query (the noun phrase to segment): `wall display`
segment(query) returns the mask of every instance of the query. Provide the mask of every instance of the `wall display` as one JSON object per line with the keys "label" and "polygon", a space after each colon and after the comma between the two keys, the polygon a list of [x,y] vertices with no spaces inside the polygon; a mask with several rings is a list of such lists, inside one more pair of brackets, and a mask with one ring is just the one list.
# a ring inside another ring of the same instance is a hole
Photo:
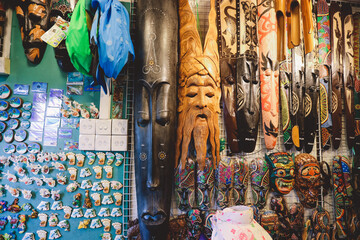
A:
{"label": "wall display", "polygon": [[355,13],[354,15],[353,13],[354,25],[354,32],[353,36],[354,42],[354,66],[355,70],[354,85],[354,100],[355,110],[354,114],[355,120],[355,151],[358,153],[360,150],[360,67],[359,63],[360,55],[360,13]]}
{"label": "wall display", "polygon": [[[219,57],[217,45],[217,35],[215,5],[215,1],[211,0],[211,9],[209,15],[209,28],[205,39],[205,43],[203,48],[197,31],[195,17],[190,8],[188,1],[181,0],[179,5],[180,29],[180,63],[178,93],[179,98],[178,115],[178,123],[175,160],[177,165],[179,162],[184,169],[188,157],[195,158],[200,170],[205,168],[205,158],[208,156],[212,162],[213,166],[217,166],[220,159],[219,154],[220,143],[219,134],[218,114],[220,113],[220,108],[219,103],[221,94],[219,70]],[[208,154],[208,142],[210,146],[209,150],[210,154]]]}
{"label": "wall display", "polygon": [[288,36],[288,45],[291,50],[292,58],[292,63],[291,100],[290,108],[292,128],[292,140],[297,150],[301,150],[304,144],[304,119],[305,115],[303,102],[304,90],[305,86],[304,73],[304,59],[303,30],[303,20],[301,17],[301,8],[300,1],[294,0],[287,10],[291,16],[287,18],[289,23]]}
{"label": "wall display", "polygon": [[174,163],[174,154],[176,104],[176,86],[177,42],[178,36],[173,33],[177,33],[177,4],[173,1],[138,1],[137,6],[137,60],[138,72],[135,88],[135,166],[138,215],[141,231],[142,239],[163,238],[167,235],[167,227],[170,215],[170,202],[172,182],[168,180],[172,178]]}
{"label": "wall display", "polygon": [[319,55],[319,62],[320,94],[319,93],[320,101],[320,111],[321,133],[321,144],[322,148],[326,150],[330,148],[331,144],[331,139],[332,119],[331,114],[332,110],[331,107],[331,103],[332,95],[330,90],[331,88],[331,53],[330,36],[331,34],[330,29],[329,6],[325,0],[319,0],[317,7],[317,19]]}
{"label": "wall display", "polygon": [[34,64],[39,64],[43,58],[46,48],[47,44],[39,38],[48,30],[48,25],[50,13],[51,0],[41,0],[22,1],[18,0],[16,3],[16,12],[20,27],[22,38],[23,45],[27,59]]}
{"label": "wall display", "polygon": [[[50,25],[54,25],[58,16],[67,21],[70,22],[71,17],[73,10],[72,5],[71,7],[70,1],[64,0],[60,0],[62,1],[54,1],[52,4],[50,14]],[[54,49],[55,53],[55,57],[59,66],[63,71],[67,72],[71,72],[75,70],[70,60],[69,55],[66,48],[65,41],[66,40],[62,40],[59,45],[55,48]],[[75,5],[77,2],[77,0],[75,0]]]}
{"label": "wall display", "polygon": [[350,4],[343,4],[341,10],[341,14],[343,30],[343,55],[342,53],[343,61],[343,77],[342,82],[344,93],[344,106],[345,110],[347,145],[350,150],[354,145],[355,131],[354,133],[355,126],[354,113],[355,109],[354,104],[354,81],[355,77],[354,58],[354,41],[353,37],[354,33],[354,23],[353,19],[352,10]]}
{"label": "wall display", "polygon": [[279,128],[279,122],[278,118],[279,110],[279,87],[278,76],[279,78],[277,55],[277,29],[274,5],[274,1],[269,1],[273,4],[267,4],[267,1],[258,0],[258,27],[259,49],[260,65],[259,63],[260,74],[261,96],[262,124],[264,133],[265,145],[267,149],[273,149],[276,144]]}
{"label": "wall display", "polygon": [[329,13],[330,17],[331,36],[332,62],[331,69],[332,67],[332,117],[333,125],[332,138],[333,148],[338,149],[340,144],[341,138],[341,126],[342,128],[341,119],[342,111],[341,94],[343,86],[342,87],[343,69],[343,49],[344,45],[343,38],[343,30],[341,16],[341,8],[337,2],[331,2]]}
{"label": "wall display", "polygon": [[304,121],[306,127],[305,130],[304,141],[305,145],[304,146],[305,152],[309,153],[313,150],[316,130],[318,130],[318,109],[319,101],[318,97],[319,93],[318,91],[319,87],[319,61],[317,25],[315,13],[309,12],[310,16],[313,20],[309,22],[314,25],[311,28],[313,33],[313,37],[309,36],[307,37],[314,38],[315,41],[310,41],[313,45],[311,51],[305,55],[305,87],[304,107],[305,117]]}
{"label": "wall display", "polygon": [[265,155],[265,158],[268,163],[270,167],[270,185],[273,190],[281,194],[287,194],[293,189],[294,183],[295,173],[294,158],[294,154],[290,154],[285,152],[279,152],[275,153],[272,153],[268,155]]}

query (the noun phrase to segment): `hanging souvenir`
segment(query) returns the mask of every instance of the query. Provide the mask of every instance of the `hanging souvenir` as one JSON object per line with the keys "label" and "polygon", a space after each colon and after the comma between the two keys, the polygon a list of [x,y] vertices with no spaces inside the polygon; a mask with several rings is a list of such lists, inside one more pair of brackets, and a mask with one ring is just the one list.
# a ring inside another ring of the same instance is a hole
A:
{"label": "hanging souvenir", "polygon": [[106,156],[104,152],[97,152],[96,154],[99,160],[98,163],[100,165],[104,165],[105,164],[105,160]]}
{"label": "hanging souvenir", "polygon": [[55,201],[57,201],[61,199],[60,192],[60,190],[53,190],[52,188],[51,193],[51,198]]}
{"label": "hanging souvenir", "polygon": [[331,100],[332,96],[331,87],[331,57],[330,32],[330,28],[329,7],[326,0],[319,0],[317,6],[318,37],[319,51],[319,62],[320,94],[320,110],[321,132],[321,138],[322,148],[326,150],[330,148],[330,143],[332,131]]}
{"label": "hanging souvenir", "polygon": [[71,216],[72,211],[72,207],[68,206],[64,206],[63,209],[64,213],[65,213],[64,217],[65,219],[69,219]]}
{"label": "hanging souvenir", "polygon": [[203,220],[201,215],[201,211],[197,209],[190,209],[186,214],[186,223],[188,230],[188,237],[192,239],[199,239],[202,231],[203,225]]}
{"label": "hanging souvenir", "polygon": [[234,162],[233,162],[231,157],[227,157],[223,156],[225,157],[221,157],[221,160],[217,169],[217,176],[218,181],[217,186],[217,205],[222,209],[232,205],[232,201],[231,203],[231,198],[233,195],[233,187],[234,183],[233,179],[234,175]]}
{"label": "hanging souvenir", "polygon": [[311,223],[313,230],[313,235],[318,236],[322,239],[331,239],[330,236],[330,216],[329,212],[324,209],[321,205],[318,205],[318,206],[314,211],[311,217]]}
{"label": "hanging souvenir", "polygon": [[268,163],[270,167],[270,185],[273,190],[279,193],[283,194],[287,194],[293,189],[295,173],[294,156],[284,152],[280,152],[276,153],[272,153],[268,155],[265,155],[265,158]]}
{"label": "hanging souvenir", "polygon": [[121,165],[124,159],[124,156],[120,153],[115,153],[116,163],[115,161],[115,166],[117,166],[117,167]]}
{"label": "hanging souvenir", "polygon": [[46,240],[47,238],[47,231],[43,230],[39,230],[36,232],[39,238],[39,240]]}
{"label": "hanging souvenir", "polygon": [[91,221],[90,228],[95,229],[93,228],[98,228],[102,227],[102,224],[100,219],[94,219],[92,220]]}
{"label": "hanging souvenir", "polygon": [[86,155],[88,159],[89,159],[88,164],[91,165],[95,162],[96,156],[96,154],[92,152],[86,152]]}
{"label": "hanging souvenir", "polygon": [[65,174],[63,173],[57,173],[56,175],[58,184],[65,185],[66,185],[67,181],[67,178]]}
{"label": "hanging souvenir", "polygon": [[20,193],[18,189],[10,187],[9,185],[5,185],[5,189],[14,197],[19,197]]}
{"label": "hanging souvenir", "polygon": [[102,180],[101,183],[103,187],[103,192],[105,193],[109,193],[110,187],[110,181],[106,180]]}
{"label": "hanging souvenir", "polygon": [[277,234],[279,239],[285,240],[286,239],[291,239],[292,232],[291,229],[290,221],[289,216],[289,212],[284,197],[280,195],[276,195],[271,198],[271,200],[270,205],[272,210],[275,211],[278,216],[278,221],[279,221]]}
{"label": "hanging souvenir", "polygon": [[291,234],[290,239],[302,239],[302,235],[304,230],[304,208],[301,203],[296,203],[292,205],[289,210],[289,220],[291,228]]}
{"label": "hanging souvenir", "polygon": [[106,152],[106,156],[107,160],[106,165],[110,166],[114,161],[115,158],[115,154],[111,152]]}
{"label": "hanging souvenir", "polygon": [[51,207],[51,210],[62,210],[63,209],[63,205],[62,201],[54,201]]}
{"label": "hanging souvenir", "polygon": [[[105,195],[103,198],[101,203],[105,205],[112,204],[114,203],[114,200],[112,196],[110,195]],[[122,199],[122,194],[120,193],[114,193],[114,197],[117,196],[116,202],[117,201],[119,201],[119,199]],[[121,196],[118,195],[121,194]]]}
{"label": "hanging souvenir", "polygon": [[19,178],[19,182],[21,182],[25,184],[26,185],[31,185],[33,183],[33,179],[28,177],[29,176],[26,176],[24,177],[20,179]]}
{"label": "hanging souvenir", "polygon": [[59,221],[57,215],[59,214],[55,213],[51,213],[50,217],[49,218],[49,226],[52,227],[56,227]]}
{"label": "hanging souvenir", "polygon": [[[205,210],[203,211],[209,210],[212,205],[213,207],[213,201],[212,201],[215,189],[214,187],[215,185],[215,173],[214,168],[210,159],[206,158],[205,161],[205,166],[202,171],[200,168],[197,171],[197,179],[196,177],[197,183],[197,187],[195,190],[196,197],[197,201],[197,205],[200,210]],[[121,201],[122,196],[121,195],[120,202],[120,203],[117,204],[121,204]],[[119,193],[115,193],[114,196],[117,194]]]}
{"label": "hanging souvenir", "polygon": [[89,190],[86,190],[85,192],[85,196],[83,208],[88,208],[86,209],[92,208],[92,204],[89,194]]}
{"label": "hanging souvenir", "polygon": [[119,222],[115,222],[113,223],[112,224],[112,225],[115,230],[115,234],[118,235],[122,234],[122,224]]}
{"label": "hanging souvenir", "polygon": [[53,230],[51,230],[49,234],[49,239],[53,240],[51,239],[57,239],[61,237],[62,236],[59,230],[57,229]]}
{"label": "hanging souvenir", "polygon": [[78,229],[87,229],[90,223],[90,219],[87,219],[83,221],[80,221],[79,226],[78,224]]}
{"label": "hanging souvenir", "polygon": [[96,213],[95,209],[87,209],[84,215],[85,218],[93,218],[97,216]]}
{"label": "hanging souvenir", "polygon": [[43,201],[41,201],[37,207],[38,210],[43,211],[48,211],[49,209],[49,202]]}
{"label": "hanging souvenir", "polygon": [[42,188],[39,192],[40,192],[40,196],[44,198],[50,198],[51,194],[49,190],[47,189]]}
{"label": "hanging souvenir", "polygon": [[243,157],[237,158],[239,157],[235,157],[234,160],[234,184],[233,197],[234,205],[244,205],[246,200],[246,196],[249,178],[249,170],[248,165],[246,161]]}
{"label": "hanging souvenir", "polygon": [[358,154],[360,150],[360,63],[359,65],[360,53],[360,13],[355,13],[353,14],[354,24],[354,32],[353,36],[354,42],[354,65],[355,69],[354,86],[354,95],[355,115],[355,148],[356,154]]}
{"label": "hanging souvenir", "polygon": [[25,233],[24,238],[23,236],[22,240],[35,240],[34,233]]}
{"label": "hanging souvenir", "polygon": [[78,209],[73,209],[72,213],[71,214],[71,218],[79,218],[83,217],[83,212],[81,208],[76,208]]}
{"label": "hanging souvenir", "polygon": [[262,209],[265,207],[267,200],[267,196],[270,189],[269,164],[264,160],[260,158],[259,158],[252,160],[250,166],[250,171],[251,187],[254,204],[259,208]]}
{"label": "hanging souvenir", "polygon": [[343,39],[343,30],[341,18],[341,10],[340,6],[338,2],[331,2],[330,7],[329,13],[330,17],[331,37],[331,53],[332,58],[331,62],[332,78],[332,123],[333,121],[332,130],[332,141],[334,149],[338,149],[340,145],[341,137],[341,131],[342,125],[341,121],[342,109],[341,94],[343,86],[342,84],[343,70],[343,48],[344,44]]}
{"label": "hanging souvenir", "polygon": [[101,208],[98,214],[98,216],[103,217],[109,217],[110,216],[110,212],[109,208]]}
{"label": "hanging souvenir", "polygon": [[355,109],[354,102],[354,81],[355,77],[354,58],[354,24],[351,5],[348,3],[346,4],[342,4],[341,9],[341,15],[343,31],[343,51],[342,55],[343,71],[342,85],[344,89],[344,103],[345,112],[347,144],[349,149],[352,149],[354,146],[355,130],[354,132],[355,126],[354,113]]}
{"label": "hanging souvenir", "polygon": [[64,231],[70,231],[70,222],[69,224],[68,220],[64,220],[60,221],[57,225],[59,227],[64,229]]}
{"label": "hanging souvenir", "polygon": [[101,204],[101,195],[98,193],[94,193],[90,195],[92,196],[91,197],[94,201],[95,206],[100,206]]}
{"label": "hanging souvenir", "polygon": [[32,197],[32,191],[31,190],[21,189],[22,194],[25,199],[30,200]]}
{"label": "hanging souvenir", "polygon": [[37,216],[39,216],[40,222],[40,227],[45,227],[47,224],[48,215],[44,213],[41,213]]}
{"label": "hanging souvenir", "polygon": [[83,180],[80,187],[82,189],[87,189],[92,188],[92,184],[91,180]]}
{"label": "hanging souvenir", "polygon": [[81,193],[76,193],[78,194],[75,194],[73,198],[75,199],[72,201],[72,204],[74,208],[78,208],[81,207],[81,197],[82,197]]}
{"label": "hanging souvenir", "polygon": [[122,212],[120,208],[113,208],[110,215],[112,217],[118,217],[122,216]]}
{"label": "hanging souvenir", "polygon": [[111,184],[111,189],[116,190],[120,190],[123,186],[123,184],[121,182],[117,181],[112,181],[110,182]]}

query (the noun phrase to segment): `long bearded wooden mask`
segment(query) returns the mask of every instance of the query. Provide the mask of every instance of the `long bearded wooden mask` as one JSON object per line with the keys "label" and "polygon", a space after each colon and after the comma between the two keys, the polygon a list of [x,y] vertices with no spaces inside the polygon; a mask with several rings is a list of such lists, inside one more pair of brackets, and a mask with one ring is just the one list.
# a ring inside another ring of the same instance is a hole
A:
{"label": "long bearded wooden mask", "polygon": [[16,12],[20,27],[22,41],[25,52],[27,58],[31,63],[38,64],[40,63],[44,55],[46,48],[47,44],[39,38],[47,31],[48,27],[50,12],[51,0],[16,0]]}
{"label": "long bearded wooden mask", "polygon": [[178,92],[179,102],[178,110],[179,114],[176,149],[176,163],[180,160],[182,169],[184,168],[188,154],[195,157],[201,169],[203,169],[208,150],[208,142],[212,148],[210,148],[213,164],[217,166],[219,159],[219,149],[220,145],[219,134],[218,116],[220,109],[219,103],[221,94],[219,70],[219,58],[217,40],[216,13],[215,12],[215,0],[211,0],[211,9],[209,15],[209,28],[205,40],[204,49],[202,46],[199,34],[197,30],[195,17],[190,8],[188,0],[179,0],[180,34],[180,63]]}

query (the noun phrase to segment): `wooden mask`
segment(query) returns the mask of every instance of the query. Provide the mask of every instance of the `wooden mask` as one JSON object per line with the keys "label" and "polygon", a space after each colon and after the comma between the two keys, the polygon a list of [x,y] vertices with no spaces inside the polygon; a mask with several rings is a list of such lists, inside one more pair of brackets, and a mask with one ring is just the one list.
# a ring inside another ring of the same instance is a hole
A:
{"label": "wooden mask", "polygon": [[320,177],[320,167],[319,163],[316,158],[311,155],[306,153],[302,153],[295,157],[295,188],[300,201],[305,207],[310,208],[315,208],[317,200],[320,193],[321,182]]}
{"label": "wooden mask", "polygon": [[250,168],[251,185],[254,204],[255,205],[261,209],[265,207],[268,193],[270,189],[269,164],[266,161],[260,158],[251,161]]}
{"label": "wooden mask", "polygon": [[51,0],[17,0],[16,5],[16,12],[20,28],[21,35],[22,41],[26,56],[29,61],[34,64],[39,64],[43,57],[46,49],[47,43],[43,42],[40,38],[48,29],[49,20],[50,12]]}
{"label": "wooden mask", "polygon": [[261,215],[260,219],[261,225],[275,240],[278,234],[278,228],[279,222],[278,215],[273,210],[270,210],[266,211],[262,214]]}
{"label": "wooden mask", "polygon": [[220,146],[218,116],[220,109],[219,103],[221,94],[219,70],[219,57],[217,43],[217,34],[215,4],[215,0],[211,0],[211,9],[209,15],[209,28],[205,39],[204,48],[202,46],[199,34],[196,27],[196,20],[187,0],[179,0],[179,6],[180,28],[180,63],[178,93],[179,100],[178,113],[178,123],[176,149],[176,163],[180,162],[183,169],[189,153],[195,159],[202,171],[205,166],[205,160],[207,156],[212,160],[215,169],[220,159],[219,154]]}
{"label": "wooden mask", "polygon": [[176,110],[177,42],[178,38],[177,3],[172,0],[163,1],[151,0],[141,0],[137,2],[136,37],[137,41],[136,54],[136,70],[137,74],[134,89],[134,126],[135,144],[134,149],[137,202],[138,217],[141,231],[142,239],[164,239],[167,233],[170,208],[174,162],[174,153]]}
{"label": "wooden mask", "polygon": [[[53,1],[50,14],[50,26],[54,25],[58,16],[59,16],[70,23],[71,16],[76,3],[77,3],[77,0],[60,0],[56,1]],[[54,48],[55,53],[55,57],[59,66],[62,70],[66,72],[70,72],[74,71],[74,67],[72,64],[67,51],[65,43],[65,39],[61,41],[58,47]],[[74,6],[71,6],[72,3]]]}

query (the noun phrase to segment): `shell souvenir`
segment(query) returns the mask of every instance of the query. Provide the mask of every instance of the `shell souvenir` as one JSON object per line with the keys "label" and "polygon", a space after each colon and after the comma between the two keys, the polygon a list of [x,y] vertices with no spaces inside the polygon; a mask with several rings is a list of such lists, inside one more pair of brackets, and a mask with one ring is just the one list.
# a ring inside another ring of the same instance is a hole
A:
{"label": "shell souvenir", "polygon": [[104,189],[104,188],[101,182],[94,182],[94,183],[91,190],[94,191],[100,191]]}
{"label": "shell souvenir", "polygon": [[23,142],[22,143],[18,143],[16,146],[16,152],[19,154],[25,154],[28,150],[27,144]]}
{"label": "shell souvenir", "polygon": [[23,100],[19,97],[12,97],[11,99],[10,97],[9,103],[12,108],[20,108],[22,106],[23,102]]}
{"label": "shell souvenir", "polygon": [[118,190],[122,188],[123,186],[123,184],[121,182],[117,181],[113,181],[109,182],[111,183],[111,189],[116,190]]}
{"label": "shell souvenir", "polygon": [[18,189],[10,187],[9,185],[5,185],[5,189],[14,197],[19,197],[20,193]]}
{"label": "shell souvenir", "polygon": [[51,190],[51,198],[55,201],[57,201],[61,199],[60,190]]}
{"label": "shell souvenir", "polygon": [[111,220],[109,219],[102,219],[101,221],[104,227],[104,231],[107,232],[109,232],[111,228]]}
{"label": "shell souvenir", "polygon": [[69,160],[69,165],[75,165],[76,159],[76,157],[74,153],[70,152],[69,151],[66,155]]}
{"label": "shell souvenir", "polygon": [[47,178],[43,175],[42,180],[50,187],[55,187],[56,183],[56,181],[52,178],[51,177]]}
{"label": "shell souvenir", "polygon": [[75,164],[79,167],[83,167],[85,159],[85,155],[81,154],[76,154],[77,164]]}
{"label": "shell souvenir", "polygon": [[48,165],[43,165],[41,168],[43,174],[49,174],[50,170],[50,169]]}
{"label": "shell souvenir", "polygon": [[75,181],[74,182],[69,184],[66,188],[67,192],[72,192],[76,191],[79,186],[79,183]]}
{"label": "shell souvenir", "polygon": [[83,217],[83,212],[81,208],[76,208],[78,209],[73,209],[72,213],[71,214],[71,218],[79,218]]}
{"label": "shell souvenir", "polygon": [[54,201],[51,207],[51,210],[62,210],[63,209],[63,205],[62,201]]}
{"label": "shell souvenir", "polygon": [[78,224],[78,229],[87,229],[90,223],[90,219],[87,219],[83,221],[80,221],[79,226]]}
{"label": "shell souvenir", "polygon": [[34,233],[32,233],[27,232],[26,234],[25,232],[24,238],[23,236],[22,240],[35,240]]}
{"label": "shell souvenir", "polygon": [[37,207],[38,210],[43,211],[48,211],[50,209],[49,204],[49,202],[43,201],[41,201]]}
{"label": "shell souvenir", "polygon": [[114,203],[114,199],[113,199],[112,195],[106,195],[103,197],[102,204],[107,205],[113,204]]}
{"label": "shell souvenir", "polygon": [[82,168],[80,172],[80,177],[83,178],[91,176],[92,174],[89,168]]}
{"label": "shell souvenir", "polygon": [[57,239],[61,237],[62,236],[59,230],[57,229],[53,230],[51,230],[49,234],[49,239]]}
{"label": "shell souvenir", "polygon": [[93,185],[92,184],[91,180],[83,180],[80,187],[82,189],[87,189],[92,188]]}
{"label": "shell souvenir", "polygon": [[65,153],[63,152],[59,153],[58,154],[60,161],[66,161],[67,159],[67,157]]}
{"label": "shell souvenir", "polygon": [[95,209],[87,209],[84,215],[85,218],[93,218],[97,216],[96,213]]}
{"label": "shell souvenir", "polygon": [[44,198],[50,198],[51,194],[49,190],[47,189],[42,188],[39,192],[40,192],[40,196]]}
{"label": "shell souvenir", "polygon": [[10,173],[8,169],[7,173],[4,174],[4,175],[7,179],[8,181],[13,183],[17,182],[17,177],[13,174]]}
{"label": "shell souvenir", "polygon": [[91,198],[93,199],[95,203],[94,202],[95,206],[100,206],[101,204],[101,195],[98,193],[93,193],[92,195],[91,193]]}
{"label": "shell souvenir", "polygon": [[110,181],[106,180],[102,180],[101,183],[103,186],[103,192],[105,193],[109,193],[110,187]]}
{"label": "shell souvenir", "polygon": [[70,180],[74,180],[73,181],[77,179],[77,168],[71,167],[69,168],[68,169],[68,170],[70,174]]}
{"label": "shell souvenir", "polygon": [[94,103],[91,103],[90,106],[90,112],[91,118],[93,118],[97,119],[99,116],[99,111],[97,107],[96,107]]}
{"label": "shell souvenir", "polygon": [[18,175],[23,177],[24,175],[25,177],[26,171],[24,168],[17,165],[15,166],[14,167],[15,172],[16,171]]}
{"label": "shell souvenir", "polygon": [[29,176],[26,176],[24,177],[20,179],[19,178],[19,182],[21,182],[25,184],[26,185],[31,185],[33,183],[33,179],[28,177]]}
{"label": "shell souvenir", "polygon": [[57,215],[59,214],[55,213],[52,213],[49,218],[49,226],[52,227],[56,227],[59,221]]}
{"label": "shell souvenir", "polygon": [[116,206],[120,206],[122,203],[122,193],[116,192],[118,193],[114,193],[113,195],[115,199],[115,204]]}
{"label": "shell souvenir", "polygon": [[50,153],[51,157],[51,160],[54,161],[58,161],[59,160],[59,156],[55,153]]}
{"label": "shell souvenir", "polygon": [[122,216],[122,212],[120,208],[113,208],[110,215],[112,217],[118,217]]}
{"label": "shell souvenir", "polygon": [[104,165],[105,164],[105,160],[106,156],[104,152],[97,152],[96,154],[99,160],[98,163],[100,165]]}
{"label": "shell souvenir", "polygon": [[100,166],[97,166],[93,167],[93,169],[95,173],[95,178],[97,179],[101,179],[102,177],[102,167]]}
{"label": "shell souvenir", "polygon": [[62,171],[66,171],[66,169],[65,165],[59,162],[53,162],[51,163],[53,167],[55,167],[56,170]]}
{"label": "shell souvenir", "polygon": [[115,230],[115,234],[117,235],[121,235],[122,233],[122,224],[119,222],[115,222],[111,224],[113,225],[111,226],[113,226]]}
{"label": "shell souvenir", "polygon": [[63,220],[61,221],[56,225],[61,228],[62,228],[66,231],[70,231],[70,225],[68,221],[69,220]]}
{"label": "shell souvenir", "polygon": [[43,181],[39,178],[36,177],[32,177],[32,178],[35,182],[37,186],[42,186],[43,185]]}
{"label": "shell souvenir", "polygon": [[124,159],[124,156],[120,153],[116,153],[115,156],[116,159],[115,166],[120,166],[122,163]]}
{"label": "shell souvenir", "polygon": [[113,176],[113,167],[111,166],[106,166],[105,165],[104,170],[106,173],[106,178],[112,178]]}
{"label": "shell souvenir", "polygon": [[56,175],[58,184],[63,185],[65,185],[67,182],[67,178],[65,174],[59,173],[57,174]]}
{"label": "shell souvenir", "polygon": [[17,119],[11,119],[8,121],[8,125],[10,129],[14,130],[18,128],[20,124],[20,121]]}
{"label": "shell souvenir", "polygon": [[25,199],[30,200],[32,197],[32,191],[31,190],[21,189],[22,194]]}
{"label": "shell souvenir", "polygon": [[86,152],[86,155],[89,160],[88,164],[91,165],[95,162],[96,156],[96,154],[92,152]]}
{"label": "shell souvenir", "polygon": [[28,154],[28,158],[29,162],[33,163],[34,162],[36,161],[36,157],[35,154]]}
{"label": "shell souvenir", "polygon": [[43,230],[39,230],[36,232],[39,238],[39,240],[46,240],[47,238],[47,231]]}
{"label": "shell souvenir", "polygon": [[30,143],[28,146],[28,150],[29,152],[34,154],[39,153],[41,149],[41,145],[38,143]]}
{"label": "shell souvenir", "polygon": [[95,229],[93,228],[98,228],[102,227],[102,224],[100,219],[94,219],[91,221],[90,228]]}
{"label": "shell souvenir", "polygon": [[114,162],[115,158],[115,154],[111,152],[106,152],[106,156],[107,160],[106,165],[110,165],[109,166]]}
{"label": "shell souvenir", "polygon": [[37,164],[29,164],[28,167],[30,167],[30,172],[33,174],[38,175],[40,171],[41,167],[41,165]]}
{"label": "shell souvenir", "polygon": [[65,213],[64,217],[65,219],[69,219],[71,216],[72,211],[72,207],[68,206],[64,206],[63,209],[64,213]]}
{"label": "shell souvenir", "polygon": [[40,220],[40,227],[45,227],[47,225],[48,215],[44,213],[40,213],[38,216]]}
{"label": "shell souvenir", "polygon": [[[16,149],[15,145],[13,144],[6,144],[3,149],[4,153],[9,154],[15,153]],[[1,139],[1,134],[0,136],[0,141]]]}
{"label": "shell souvenir", "polygon": [[9,102],[5,100],[1,100],[0,103],[0,111],[6,111],[9,107]]}
{"label": "shell souvenir", "polygon": [[98,216],[103,217],[109,217],[110,216],[110,212],[109,208],[101,208],[98,214]]}

